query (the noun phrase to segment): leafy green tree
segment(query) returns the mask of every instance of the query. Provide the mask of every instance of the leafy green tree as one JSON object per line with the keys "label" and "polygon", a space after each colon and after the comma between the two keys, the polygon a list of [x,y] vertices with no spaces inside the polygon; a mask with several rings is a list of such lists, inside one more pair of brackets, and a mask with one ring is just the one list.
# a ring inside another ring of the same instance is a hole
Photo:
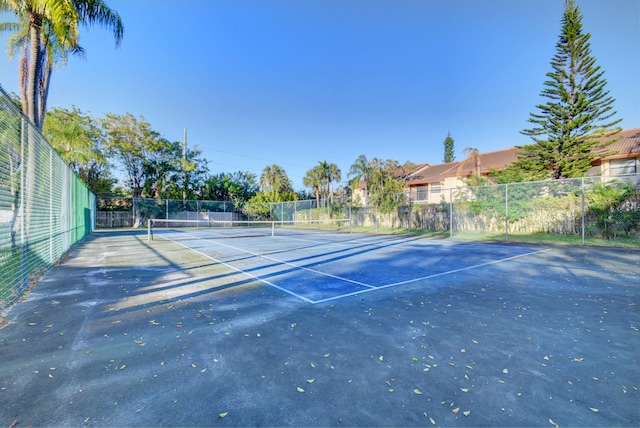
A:
{"label": "leafy green tree", "polygon": [[535,144],[520,147],[523,152],[516,163],[516,167],[527,171],[532,179],[552,178],[557,179],[583,176],[596,156],[594,150],[603,148],[602,137],[614,134],[620,129],[613,129],[622,119],[612,119],[617,114],[613,109],[614,100],[605,89],[606,81],[591,52],[589,40],[591,36],[582,30],[582,15],[574,0],[566,0],[560,37],[556,45],[556,53],[551,62],[553,70],[547,74],[548,80],[544,83],[546,87],[540,94],[549,100],[536,106],[541,112],[530,114],[529,121],[534,126],[521,132],[531,137]]}
{"label": "leafy green tree", "polygon": [[48,112],[43,130],[43,134],[62,158],[94,194],[109,194],[117,180],[110,174],[110,166],[104,152],[103,141],[103,134],[96,119],[78,109],[74,106],[71,110],[60,108],[55,108]]}
{"label": "leafy green tree", "polygon": [[267,198],[268,194],[262,191],[260,191],[253,196],[243,206],[242,211],[248,219],[265,220],[269,219],[270,213],[270,202],[278,202],[276,201],[272,201]]}
{"label": "leafy green tree", "polygon": [[0,12],[10,12],[17,16],[18,22],[0,27],[4,31],[13,31],[15,35],[8,39],[10,56],[17,49],[21,50],[19,82],[21,86],[23,111],[38,129],[42,129],[46,108],[46,102],[50,84],[50,79],[55,63],[60,60],[66,61],[68,53],[81,52],[79,45],[79,26],[98,24],[113,30],[117,45],[121,41],[124,29],[119,15],[108,7],[103,0],[0,0]]}
{"label": "leafy green tree", "polygon": [[[180,142],[171,142],[160,136],[142,116],[138,119],[128,113],[124,115],[108,114],[100,121],[105,133],[105,148],[115,164],[123,169],[125,173],[125,185],[130,189],[132,197],[136,199],[146,197],[180,199],[186,191],[185,197],[189,199],[195,198],[202,186],[206,172],[206,161],[200,157],[201,151],[196,148],[188,150],[185,161],[182,146]],[[137,215],[135,225],[138,225],[140,219]]]}
{"label": "leafy green tree", "polygon": [[595,216],[596,220],[594,232],[606,239],[616,238],[619,231],[629,231],[640,224],[640,212],[637,210],[623,208],[623,202],[635,193],[633,185],[616,183],[610,184],[598,182],[586,194],[588,202],[588,211]]}
{"label": "leafy green tree", "polygon": [[176,173],[180,172],[182,164],[182,148],[180,142],[173,142],[154,134],[154,137],[149,139],[143,149],[144,156],[141,163],[142,167],[142,174],[144,178],[141,196],[156,198],[165,198],[182,199],[182,189],[176,189],[177,185],[172,182]]}
{"label": "leafy green tree", "polygon": [[178,142],[171,143],[174,162],[169,164],[171,167],[169,171],[169,183],[166,191],[163,195],[163,197],[178,199],[184,198],[189,199],[197,199],[200,195],[200,190],[207,178],[208,174],[208,164],[205,158],[202,157],[202,151],[197,147],[188,147],[185,158],[182,143]]}
{"label": "leafy green tree", "polygon": [[119,166],[123,168],[125,173],[125,184],[131,191],[132,197],[137,198],[142,197],[146,179],[145,162],[149,158],[149,154],[157,143],[160,138],[157,132],[153,131],[150,124],[142,117],[138,120],[131,114],[119,115],[109,113],[100,121],[106,133],[105,146],[109,154]]}
{"label": "leafy green tree", "polygon": [[369,163],[369,167],[370,173],[367,187],[370,195],[371,195],[370,202],[381,210],[387,212],[398,206],[402,202],[399,197],[405,189],[405,185],[403,181],[403,167],[396,160],[390,159],[385,160],[377,158],[373,158]]}
{"label": "leafy green tree", "polygon": [[454,162],[455,158],[454,140],[451,136],[450,132],[449,132],[443,143],[444,149],[444,153],[443,162],[446,163]]}
{"label": "leafy green tree", "polygon": [[529,173],[518,165],[514,164],[510,164],[503,168],[501,171],[491,170],[490,174],[493,181],[497,184],[504,184],[529,181],[531,180],[531,174]]}
{"label": "leafy green tree", "polygon": [[207,200],[230,201],[236,202],[248,200],[258,192],[259,188],[256,175],[250,172],[239,171],[234,173],[222,173],[210,176],[204,181],[201,196]]}

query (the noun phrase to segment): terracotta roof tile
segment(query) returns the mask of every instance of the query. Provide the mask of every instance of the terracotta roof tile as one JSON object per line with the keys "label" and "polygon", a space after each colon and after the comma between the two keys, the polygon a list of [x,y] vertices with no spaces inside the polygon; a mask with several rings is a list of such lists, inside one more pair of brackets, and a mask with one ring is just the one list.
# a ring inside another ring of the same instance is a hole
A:
{"label": "terracotta roof tile", "polygon": [[594,152],[597,153],[618,152],[616,154],[603,158],[606,159],[615,159],[640,156],[640,128],[633,128],[635,129],[624,130],[617,133],[604,139],[606,141],[618,139],[619,140],[605,147]]}
{"label": "terracotta roof tile", "polygon": [[443,176],[442,174],[451,169],[455,169],[461,162],[452,162],[450,163],[446,163],[433,165],[429,165],[416,171],[407,178],[407,183],[410,185],[418,185],[441,181]]}
{"label": "terracotta roof tile", "polygon": [[[480,153],[480,173],[483,175],[489,174],[491,170],[501,170],[506,166],[517,160],[517,154],[519,149],[513,147],[508,149],[484,153]],[[460,165],[454,169],[446,171],[443,175],[448,177],[455,176],[467,176],[472,175],[475,171],[474,163],[471,160],[470,156],[460,163]]]}
{"label": "terracotta roof tile", "polygon": [[[416,170],[407,177],[406,182],[411,186],[443,181],[444,177],[453,177],[457,176],[466,177],[471,175],[476,171],[470,156],[461,162],[455,162],[432,165],[424,164],[417,165]],[[612,136],[606,137],[606,140],[618,140],[605,148],[601,149],[595,153],[617,152],[616,154],[595,160],[594,164],[598,164],[603,159],[616,159],[640,156],[640,127],[621,131]],[[492,170],[501,170],[508,165],[517,160],[517,155],[520,149],[513,147],[508,149],[484,153],[480,153],[480,173],[486,175]]]}

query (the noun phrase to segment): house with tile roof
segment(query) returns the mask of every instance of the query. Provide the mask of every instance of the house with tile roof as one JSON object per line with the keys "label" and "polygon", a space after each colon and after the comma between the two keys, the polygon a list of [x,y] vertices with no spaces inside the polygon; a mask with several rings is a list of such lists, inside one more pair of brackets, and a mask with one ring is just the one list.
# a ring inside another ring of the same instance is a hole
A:
{"label": "house with tile roof", "polygon": [[[517,159],[519,148],[512,147],[508,149],[478,154],[477,164],[472,155],[462,161],[435,165],[426,164],[408,176],[406,180],[412,202],[426,203],[450,202],[452,190],[466,185],[464,180],[478,172],[482,176],[487,176],[496,171],[501,171]],[[615,180],[636,183],[640,182],[640,128],[624,130],[605,138],[616,141],[608,146],[597,151],[604,154],[613,152],[614,154],[597,158],[592,163],[592,168],[586,172],[586,176],[601,176],[608,180]]]}
{"label": "house with tile roof", "polygon": [[518,149],[513,147],[508,149],[478,154],[477,159],[472,155],[460,162],[453,162],[429,166],[420,169],[409,175],[406,181],[408,186],[412,202],[435,203],[446,201],[450,201],[452,190],[466,185],[464,180],[477,173],[484,177],[496,171],[500,171],[517,159]]}
{"label": "house with tile roof", "polygon": [[634,128],[632,129],[624,130],[612,136],[605,138],[608,140],[618,140],[597,152],[604,153],[614,152],[614,154],[596,159],[592,164],[592,168],[586,172],[588,176],[601,176],[607,179],[613,179],[637,184],[640,180],[640,128]]}
{"label": "house with tile roof", "polygon": [[450,200],[442,193],[445,188],[445,182],[443,174],[448,171],[457,168],[460,162],[451,162],[434,165],[426,165],[409,175],[406,180],[409,190],[410,200],[422,202],[437,203],[446,200]]}

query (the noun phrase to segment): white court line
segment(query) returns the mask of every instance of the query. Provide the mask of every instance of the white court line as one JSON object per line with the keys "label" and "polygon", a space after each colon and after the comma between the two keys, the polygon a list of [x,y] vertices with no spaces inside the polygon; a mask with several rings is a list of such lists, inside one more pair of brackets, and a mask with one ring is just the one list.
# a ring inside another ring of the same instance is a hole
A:
{"label": "white court line", "polygon": [[473,269],[493,264],[495,264],[511,260],[518,258],[536,254],[548,251],[551,249],[546,249],[528,253],[509,257],[462,268],[457,269],[413,279],[374,287],[373,289],[362,290],[357,292],[354,292],[319,300],[311,301],[314,304],[321,303],[367,292],[411,283],[459,272]]}
{"label": "white court line", "polygon": [[325,276],[342,281],[351,283],[369,288],[376,288],[375,286],[361,282],[323,272],[313,269],[297,265],[293,263],[281,260],[275,258],[250,251],[218,242],[206,239],[202,239],[194,237],[203,241],[224,247],[239,251],[240,252],[252,255],[257,257],[276,262],[281,264],[286,265],[302,270]]}
{"label": "white court line", "polygon": [[[287,237],[289,236],[276,235],[275,238],[284,239],[291,241],[297,241],[306,242],[318,245],[329,247],[335,246],[339,247],[354,248],[365,247],[382,248],[387,247],[390,245],[401,245],[407,242],[414,242],[415,240],[421,238],[413,238],[409,240],[403,237],[386,238],[380,239],[377,237],[375,241],[369,242],[358,242],[358,245],[354,245],[350,242],[353,240],[331,241],[320,241],[308,239]],[[393,244],[389,244],[390,241]]]}
{"label": "white court line", "polygon": [[223,261],[185,245],[179,242],[172,240],[168,238],[162,237],[162,238],[175,243],[180,246],[196,253],[204,257],[214,261],[244,275],[273,287],[285,293],[293,296],[299,298],[304,301],[311,304],[315,303],[314,301],[296,293],[287,289],[281,287],[269,281],[254,275],[241,269],[235,267]]}
{"label": "white court line", "polygon": [[267,280],[263,279],[244,270],[233,266],[204,253],[175,241],[168,238],[163,238],[176,243],[181,246],[217,262],[251,278],[257,280],[293,296],[297,297],[306,302],[313,304],[322,303],[368,292],[412,283],[450,274],[478,268],[544,252],[550,251],[550,249],[546,249],[504,258],[448,271],[403,281],[377,286],[372,285],[326,273],[304,267],[246,250],[218,242],[189,235],[196,239],[232,249],[296,268],[343,281],[366,287],[366,289],[318,300],[314,300],[307,298],[292,291],[279,286]]}
{"label": "white court line", "polygon": [[[351,283],[365,287],[369,289],[375,289],[375,286],[361,282],[304,267],[295,264],[257,253],[211,240],[202,238],[192,235],[187,235],[195,239],[224,247],[229,248],[244,253],[292,267],[332,278],[337,280]],[[228,263],[176,241],[163,237],[165,239],[174,242],[183,247],[193,251],[199,254],[249,277],[264,283],[286,293],[299,298],[309,303],[314,303],[314,301],[282,287],[242,269],[236,267]]]}

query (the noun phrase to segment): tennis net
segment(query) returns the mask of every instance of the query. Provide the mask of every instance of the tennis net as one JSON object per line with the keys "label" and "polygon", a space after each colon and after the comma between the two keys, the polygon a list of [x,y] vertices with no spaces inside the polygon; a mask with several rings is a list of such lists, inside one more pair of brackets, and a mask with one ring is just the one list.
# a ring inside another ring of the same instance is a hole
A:
{"label": "tennis net", "polygon": [[351,219],[304,220],[296,221],[264,221],[212,220],[148,219],[148,241],[152,241],[155,235],[168,235],[177,236],[181,233],[183,239],[194,238],[198,239],[241,238],[275,236],[283,236],[321,232],[332,232],[351,233]]}

